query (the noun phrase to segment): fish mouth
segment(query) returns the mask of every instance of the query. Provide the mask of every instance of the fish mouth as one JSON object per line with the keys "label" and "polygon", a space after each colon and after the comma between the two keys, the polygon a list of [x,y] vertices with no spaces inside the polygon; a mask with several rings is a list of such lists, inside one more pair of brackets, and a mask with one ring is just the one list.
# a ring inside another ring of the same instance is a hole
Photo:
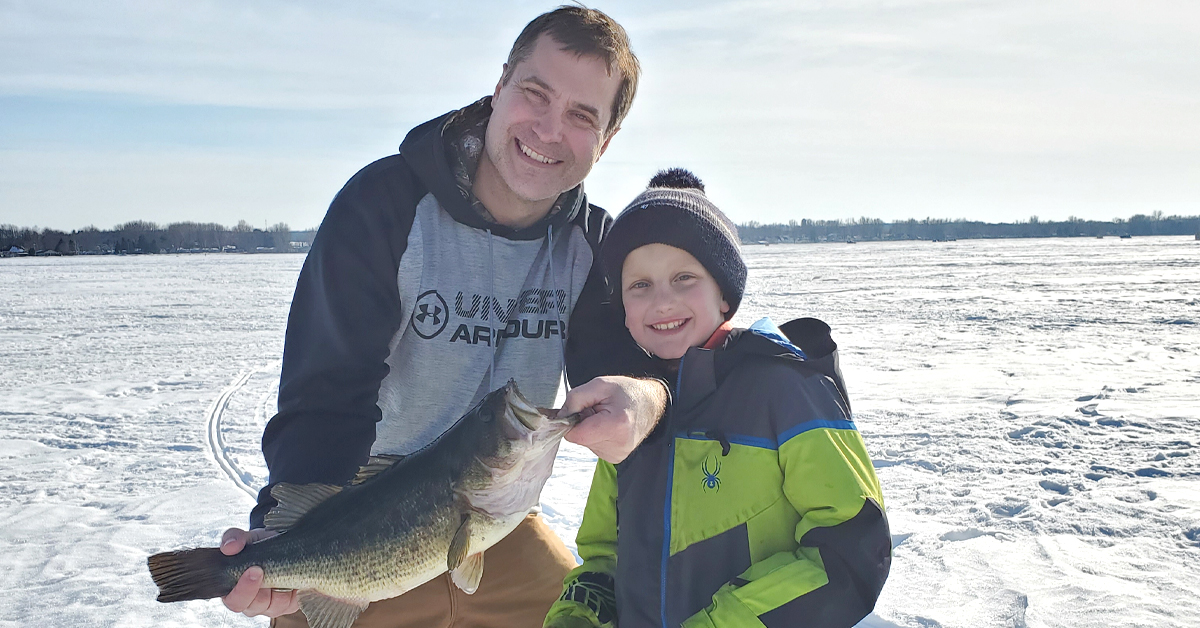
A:
{"label": "fish mouth", "polygon": [[510,380],[506,388],[507,411],[524,427],[532,431],[537,431],[548,418],[521,394],[514,381]]}

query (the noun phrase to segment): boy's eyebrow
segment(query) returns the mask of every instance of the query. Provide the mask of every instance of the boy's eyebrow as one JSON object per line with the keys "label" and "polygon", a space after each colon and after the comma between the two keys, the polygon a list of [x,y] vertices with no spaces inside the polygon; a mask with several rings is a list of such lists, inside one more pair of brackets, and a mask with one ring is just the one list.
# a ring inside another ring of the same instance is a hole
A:
{"label": "boy's eyebrow", "polygon": [[[531,82],[552,95],[556,95],[559,93],[546,82],[535,75],[530,75],[519,82]],[[571,103],[573,107],[577,108],[599,119],[600,115],[600,111],[596,107],[575,101]]]}

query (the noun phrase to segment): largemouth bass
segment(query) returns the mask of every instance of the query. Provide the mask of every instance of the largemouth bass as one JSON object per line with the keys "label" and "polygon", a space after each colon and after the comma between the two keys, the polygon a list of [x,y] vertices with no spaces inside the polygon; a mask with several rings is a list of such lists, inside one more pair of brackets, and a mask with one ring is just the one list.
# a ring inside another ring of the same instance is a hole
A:
{"label": "largemouth bass", "polygon": [[370,602],[398,596],[450,570],[453,582],[466,593],[474,593],[484,570],[484,551],[509,534],[539,502],[541,489],[549,477],[561,438],[579,418],[551,419],[525,400],[513,382],[487,395],[444,434],[424,449],[404,457],[375,456],[347,486],[275,484],[270,494],[280,503],[266,515],[265,526],[282,534],[249,545],[236,556],[226,556],[216,548],[201,548],[150,555],[148,565],[162,602],[220,597],[229,593],[244,570],[256,564],[264,569],[263,587],[298,590],[300,606],[312,628],[347,628]]}

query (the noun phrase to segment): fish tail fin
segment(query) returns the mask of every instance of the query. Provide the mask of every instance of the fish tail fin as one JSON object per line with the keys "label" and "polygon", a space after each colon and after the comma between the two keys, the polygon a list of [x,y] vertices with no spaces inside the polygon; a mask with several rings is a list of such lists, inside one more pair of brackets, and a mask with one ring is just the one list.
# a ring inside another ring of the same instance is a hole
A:
{"label": "fish tail fin", "polygon": [[198,548],[189,550],[159,553],[148,558],[148,566],[153,580],[159,589],[158,602],[170,602],[221,597],[229,593],[237,582],[237,576],[230,568],[229,560],[216,548]]}

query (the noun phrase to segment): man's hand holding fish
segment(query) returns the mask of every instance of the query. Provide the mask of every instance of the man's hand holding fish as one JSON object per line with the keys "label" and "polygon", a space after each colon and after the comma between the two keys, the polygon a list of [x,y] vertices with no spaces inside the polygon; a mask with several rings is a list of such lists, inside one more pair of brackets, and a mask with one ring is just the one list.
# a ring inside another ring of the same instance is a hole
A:
{"label": "man's hand holding fish", "polygon": [[668,399],[666,387],[659,380],[614,376],[604,376],[596,378],[569,391],[559,412],[563,415],[580,414],[585,419],[567,434],[565,439],[590,449],[601,459],[614,464],[623,461],[654,428],[665,410]]}

